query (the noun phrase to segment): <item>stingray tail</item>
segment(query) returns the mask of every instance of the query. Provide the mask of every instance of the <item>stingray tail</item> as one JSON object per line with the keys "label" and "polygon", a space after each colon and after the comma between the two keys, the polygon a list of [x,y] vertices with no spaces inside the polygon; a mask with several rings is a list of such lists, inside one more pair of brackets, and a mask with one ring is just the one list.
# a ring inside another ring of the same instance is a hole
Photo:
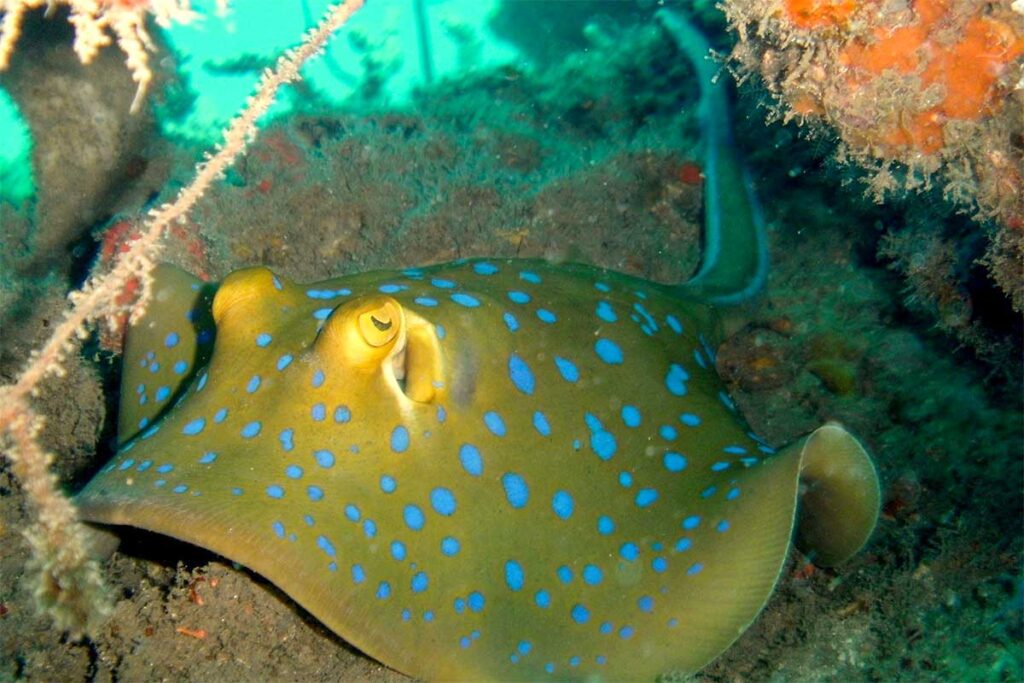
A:
{"label": "stingray tail", "polygon": [[676,287],[680,294],[701,299],[718,305],[738,303],[758,293],[766,280],[768,259],[767,242],[763,217],[746,170],[733,143],[727,88],[716,78],[717,66],[710,60],[711,48],[705,37],[680,13],[662,8],[654,15],[663,28],[693,65],[701,85],[700,121],[705,150],[704,169],[704,197],[705,215],[703,259],[697,274],[689,281]]}

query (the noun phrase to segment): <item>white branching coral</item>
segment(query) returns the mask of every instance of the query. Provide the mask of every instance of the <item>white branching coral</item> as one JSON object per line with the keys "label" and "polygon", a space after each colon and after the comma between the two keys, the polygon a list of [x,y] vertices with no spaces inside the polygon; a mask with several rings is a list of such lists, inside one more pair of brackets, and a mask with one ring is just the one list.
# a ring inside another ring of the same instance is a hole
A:
{"label": "white branching coral", "polygon": [[[153,50],[153,43],[146,27],[146,16],[151,14],[158,25],[166,28],[172,23],[187,24],[199,15],[191,9],[190,0],[0,0],[0,71],[8,66],[18,38],[25,12],[45,6],[48,14],[58,5],[67,5],[70,10],[69,22],[75,27],[74,49],[81,63],[89,64],[101,49],[116,41],[126,58],[126,63],[138,87],[130,109],[134,112],[138,110],[153,77],[147,52]],[[227,0],[217,0],[218,11],[226,10]]]}

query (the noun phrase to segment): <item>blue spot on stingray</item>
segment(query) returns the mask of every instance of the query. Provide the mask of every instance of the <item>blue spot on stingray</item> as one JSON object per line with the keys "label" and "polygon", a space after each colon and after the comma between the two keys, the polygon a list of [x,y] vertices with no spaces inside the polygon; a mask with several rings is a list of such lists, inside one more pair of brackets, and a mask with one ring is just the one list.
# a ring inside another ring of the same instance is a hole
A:
{"label": "blue spot on stingray", "polygon": [[727,492],[726,499],[729,500],[733,500],[739,496],[740,492],[739,488],[734,487]]}
{"label": "blue spot on stingray", "polygon": [[460,547],[459,541],[453,537],[449,536],[442,539],[440,547],[443,554],[447,556],[453,556],[459,553]]}
{"label": "blue spot on stingray", "polygon": [[332,467],[335,462],[335,457],[331,451],[324,449],[314,450],[314,458],[319,466],[326,469]]}
{"label": "blue spot on stingray", "polygon": [[612,623],[606,621],[601,624],[599,628],[600,633],[607,635],[613,632],[614,628]]}
{"label": "blue spot on stingray", "polygon": [[173,493],[180,494],[185,492],[188,490],[188,486],[183,484],[175,486],[172,490]]}
{"label": "blue spot on stingray", "polygon": [[196,390],[196,394],[202,391],[206,385],[208,378],[207,372],[203,372],[201,376],[200,376],[198,380]]}
{"label": "blue spot on stingray", "polygon": [[682,325],[676,317],[670,314],[666,316],[666,323],[677,335],[681,335],[683,331]]}
{"label": "blue spot on stingray", "polygon": [[701,491],[700,496],[705,499],[713,496],[717,489],[714,485],[710,486]]}
{"label": "blue spot on stingray", "polygon": [[628,561],[633,561],[637,559],[639,555],[639,549],[637,545],[628,541],[620,547],[619,553],[622,558]]}
{"label": "blue spot on stingray", "polygon": [[390,294],[398,293],[407,289],[408,287],[407,285],[397,284],[392,284],[390,283],[388,284],[381,285],[378,289],[381,293]]}
{"label": "blue spot on stingray", "polygon": [[584,567],[582,574],[582,578],[585,583],[589,585],[599,585],[603,580],[603,573],[601,569],[595,565],[589,564]]}
{"label": "blue spot on stingray", "polygon": [[174,466],[170,464],[163,464],[157,467],[156,471],[160,473],[168,473],[174,470]]}
{"label": "blue spot on stingray", "polygon": [[505,312],[503,315],[503,319],[505,324],[509,331],[514,332],[519,329],[519,322],[513,314],[509,312]]}
{"label": "blue spot on stingray", "polygon": [[543,322],[547,324],[551,324],[556,323],[557,319],[556,315],[552,312],[546,309],[538,309],[536,313],[538,318]]}
{"label": "blue spot on stingray", "polygon": [[473,308],[480,306],[480,301],[471,295],[462,292],[458,292],[451,295],[452,301],[464,307]]}
{"label": "blue spot on stingray", "polygon": [[552,507],[556,515],[562,519],[569,519],[573,514],[575,504],[572,496],[568,492],[559,490],[554,494],[552,502]]}
{"label": "blue spot on stingray", "polygon": [[634,634],[634,627],[627,625],[622,627],[621,627],[618,634],[621,639],[627,639],[631,638]]}
{"label": "blue spot on stingray", "polygon": [[506,583],[509,589],[515,592],[521,590],[524,584],[524,572],[521,565],[517,562],[513,560],[509,560],[505,564],[504,570]]}
{"label": "blue spot on stingray", "polygon": [[276,367],[277,371],[282,371],[289,366],[293,359],[292,355],[288,354],[284,354],[277,360]]}
{"label": "blue spot on stingray", "polygon": [[623,354],[620,347],[614,342],[605,338],[599,338],[595,343],[594,349],[601,360],[607,364],[616,365],[623,363]]}
{"label": "blue spot on stingray", "polygon": [[222,423],[226,418],[228,414],[228,408],[220,408],[214,415],[213,419],[215,423]]}
{"label": "blue spot on stingray", "polygon": [[413,593],[419,593],[427,590],[429,585],[429,580],[427,574],[421,571],[413,575],[410,583],[410,587]]}
{"label": "blue spot on stingray", "polygon": [[665,453],[663,457],[663,464],[666,469],[671,472],[679,472],[686,468],[687,464],[687,461],[686,457],[679,453],[670,451]]}
{"label": "blue spot on stingray", "polygon": [[735,445],[732,445],[724,447],[723,451],[730,454],[743,455],[747,454],[747,449],[741,446]]}
{"label": "blue spot on stingray", "polygon": [[[162,401],[169,397],[170,393],[170,387],[166,386],[162,386],[157,389],[155,396],[155,401]],[[141,397],[145,399],[145,396]]]}
{"label": "blue spot on stingray", "polygon": [[531,298],[527,293],[520,291],[514,290],[508,292],[508,297],[513,303],[520,304],[525,304],[529,302]]}
{"label": "blue spot on stingray", "polygon": [[690,413],[684,413],[680,415],[680,421],[685,425],[691,427],[695,427],[700,425],[701,421],[700,417],[694,414]]}
{"label": "blue spot on stingray", "polygon": [[526,362],[518,355],[513,353],[510,357],[508,365],[510,377],[513,384],[518,390],[527,395],[532,395],[535,388],[535,379],[533,374]]}
{"label": "blue spot on stingray", "polygon": [[542,589],[537,591],[534,597],[534,601],[537,606],[545,609],[549,607],[551,602],[550,592]]}
{"label": "blue spot on stingray", "polygon": [[679,365],[673,362],[665,378],[665,385],[669,392],[677,396],[684,396],[687,392],[686,382],[689,378],[688,373]]}
{"label": "blue spot on stingray", "polygon": [[610,286],[603,282],[598,281],[594,283],[595,288],[600,291],[606,293],[610,292],[611,290]]}
{"label": "blue spot on stingray", "polygon": [[366,574],[364,568],[359,564],[353,564],[351,568],[351,572],[353,583],[360,584],[364,582],[366,578]]}
{"label": "blue spot on stingray", "polygon": [[164,342],[165,347],[172,348],[178,344],[180,339],[179,335],[175,332],[171,332],[166,335]]}
{"label": "blue spot on stingray", "polygon": [[245,425],[240,432],[241,436],[246,439],[253,438],[259,434],[261,430],[261,423],[258,421],[252,421]]}
{"label": "blue spot on stingray", "polygon": [[285,539],[285,529],[283,525],[280,521],[276,521],[272,523],[272,528],[276,536],[281,539]]}
{"label": "blue spot on stingray", "polygon": [[122,471],[131,468],[135,463],[134,459],[128,459],[123,462],[120,465],[117,469]]}
{"label": "blue spot on stingray", "polygon": [[658,492],[654,489],[646,488],[638,491],[635,498],[635,504],[639,507],[644,508],[649,506],[655,502],[658,497]]}
{"label": "blue spot on stingray", "polygon": [[276,499],[281,499],[284,495],[284,491],[282,487],[278,485],[271,485],[266,488],[266,494],[270,497]]}
{"label": "blue spot on stingray", "polygon": [[290,428],[285,428],[279,435],[279,439],[281,443],[283,450],[288,451],[293,450],[294,446],[293,438],[294,434],[294,430]]}
{"label": "blue spot on stingray", "polygon": [[634,405],[624,405],[621,410],[621,415],[623,422],[627,427],[634,428],[638,427],[641,423],[641,413]]}
{"label": "blue spot on stingray", "polygon": [[386,581],[381,581],[379,585],[375,594],[375,597],[380,600],[387,599],[391,594],[391,585]]}
{"label": "blue spot on stingray", "polygon": [[573,573],[571,569],[566,565],[561,565],[556,569],[556,574],[561,582],[567,584],[571,582],[573,578]]}
{"label": "blue spot on stingray", "polygon": [[579,378],[579,372],[575,364],[571,361],[565,358],[559,356],[555,356],[554,361],[559,372],[564,379],[569,382],[576,382]]}
{"label": "blue spot on stingray", "polygon": [[259,388],[261,383],[261,379],[259,375],[253,375],[250,379],[246,387],[247,393],[255,393]]}
{"label": "blue spot on stingray", "polygon": [[576,623],[583,624],[589,621],[590,615],[589,611],[583,604],[575,604],[571,610],[571,617]]}
{"label": "blue spot on stingray", "polygon": [[585,420],[591,432],[590,444],[593,451],[603,460],[608,460],[614,455],[617,449],[617,443],[615,437],[609,432],[605,430],[602,423],[597,417],[590,413],[585,413]]}
{"label": "blue spot on stingray", "polygon": [[721,403],[728,409],[733,412],[735,412],[736,408],[734,403],[730,397],[723,391],[719,391],[718,397]]}
{"label": "blue spot on stingray", "polygon": [[632,486],[633,480],[632,473],[625,471],[619,473],[619,481],[620,485],[627,488]]}
{"label": "blue spot on stingray", "polygon": [[152,460],[146,460],[138,465],[137,470],[139,472],[144,472],[148,470],[152,465]]}
{"label": "blue spot on stingray", "polygon": [[351,412],[347,406],[340,405],[335,408],[333,415],[333,418],[336,423],[347,423],[351,418]]}
{"label": "blue spot on stingray", "polygon": [[321,421],[325,420],[326,416],[326,409],[324,403],[317,403],[312,406],[311,411],[311,418],[315,421]]}
{"label": "blue spot on stingray", "polygon": [[700,517],[697,515],[692,515],[687,517],[683,520],[681,524],[683,529],[690,530],[694,529],[699,525],[700,521]]}
{"label": "blue spot on stingray", "polygon": [[317,502],[323,499],[324,494],[323,490],[319,487],[314,485],[307,486],[307,495],[309,499],[313,502]]}
{"label": "blue spot on stingray", "polygon": [[533,424],[538,433],[543,436],[549,436],[551,432],[550,425],[546,416],[540,411],[535,411],[533,417]]}
{"label": "blue spot on stingray", "polygon": [[726,520],[721,520],[716,526],[716,530],[720,533],[727,531],[730,527],[730,523]]}
{"label": "blue spot on stingray", "polygon": [[663,425],[659,427],[659,433],[662,438],[668,441],[674,441],[678,436],[678,430],[674,427],[670,425]]}
{"label": "blue spot on stingray", "polygon": [[664,573],[667,569],[667,560],[663,557],[656,557],[652,560],[651,565],[653,570],[658,573]]}
{"label": "blue spot on stingray", "polygon": [[502,437],[506,435],[506,426],[501,416],[496,411],[489,411],[484,414],[484,422],[490,432],[497,436]]}
{"label": "blue spot on stingray", "polygon": [[182,375],[187,371],[188,367],[187,361],[180,360],[175,362],[172,369],[175,374]]}
{"label": "blue spot on stingray", "polygon": [[689,568],[687,569],[686,574],[689,575],[695,575],[700,572],[703,568],[703,564],[698,562],[694,564]]}
{"label": "blue spot on stingray", "polygon": [[322,321],[327,319],[330,316],[334,309],[325,307],[326,308],[321,308],[314,311],[313,316],[316,320]]}
{"label": "blue spot on stingray", "polygon": [[292,464],[285,468],[285,472],[286,476],[292,479],[298,479],[303,476],[303,472],[302,468],[296,465]]}
{"label": "blue spot on stingray", "polygon": [[407,450],[410,442],[409,433],[406,427],[402,425],[398,425],[392,431],[390,439],[390,446],[393,451],[397,453],[401,453]]}
{"label": "blue spot on stingray", "polygon": [[481,476],[483,469],[483,462],[479,450],[471,444],[466,443],[460,447],[459,456],[462,466],[467,473],[473,476]]}
{"label": "blue spot on stingray", "polygon": [[439,278],[435,278],[430,281],[432,285],[438,288],[445,289],[449,289],[454,288],[457,284],[453,281]]}
{"label": "blue spot on stingray", "polygon": [[520,279],[529,282],[533,284],[538,284],[542,281],[540,277],[535,273],[531,271],[521,271],[519,275]]}
{"label": "blue spot on stingray", "polygon": [[684,537],[679,538],[674,546],[674,550],[677,552],[683,552],[687,550],[692,547],[692,543],[691,539]]}
{"label": "blue spot on stingray", "polygon": [[206,422],[204,418],[197,418],[185,424],[182,429],[182,433],[189,436],[197,435],[202,432],[205,427]]}
{"label": "blue spot on stingray", "polygon": [[712,464],[710,469],[715,472],[719,472],[727,469],[730,467],[730,463],[728,462],[719,461]]}
{"label": "blue spot on stingray", "polygon": [[602,301],[598,303],[596,310],[596,315],[602,320],[609,323],[613,323],[617,321],[617,316],[608,301]]}
{"label": "blue spot on stingray", "polygon": [[431,297],[421,296],[414,299],[414,303],[426,307],[436,307],[439,303],[437,299]]}
{"label": "blue spot on stingray", "polygon": [[317,546],[330,557],[336,557],[336,551],[332,543],[326,536],[319,535],[316,540]]}
{"label": "blue spot on stingray", "polygon": [[602,535],[609,535],[613,533],[615,529],[614,521],[608,516],[602,516],[598,518],[597,526],[598,532]]}
{"label": "blue spot on stingray", "polygon": [[508,503],[514,508],[520,509],[527,504],[529,496],[529,490],[525,481],[520,475],[509,472],[502,475],[502,483]]}
{"label": "blue spot on stingray", "polygon": [[403,561],[406,556],[406,546],[400,541],[395,541],[391,542],[390,551],[393,558],[398,561]]}
{"label": "blue spot on stingray", "polygon": [[437,419],[439,423],[444,423],[446,419],[447,412],[443,406],[437,406]]}
{"label": "blue spot on stingray", "polygon": [[446,330],[443,325],[438,323],[439,324],[435,324],[435,332],[439,340],[445,339],[446,335]]}
{"label": "blue spot on stingray", "polygon": [[369,519],[365,519],[363,523],[363,527],[365,536],[370,539],[374,538],[377,534],[377,525],[373,520]]}
{"label": "blue spot on stingray", "polygon": [[405,506],[403,513],[403,517],[406,524],[412,531],[419,531],[424,527],[425,521],[425,517],[423,511],[418,505],[410,504]]}
{"label": "blue spot on stingray", "polygon": [[272,338],[270,334],[266,333],[261,333],[256,336],[255,341],[257,346],[262,347],[266,347],[272,342]]}
{"label": "blue spot on stingray", "polygon": [[456,510],[456,500],[454,495],[451,490],[443,487],[437,487],[432,490],[430,496],[432,506],[437,513],[443,516],[451,516]]}
{"label": "blue spot on stingray", "polygon": [[484,595],[477,591],[473,591],[467,597],[467,604],[472,612],[480,612],[484,609],[486,601]]}
{"label": "blue spot on stingray", "polygon": [[380,487],[383,492],[389,494],[395,491],[397,487],[396,479],[389,475],[382,475],[380,479]]}
{"label": "blue spot on stingray", "polygon": [[477,262],[472,267],[477,274],[487,276],[492,275],[499,272],[499,268],[490,262]]}
{"label": "blue spot on stingray", "polygon": [[356,505],[352,504],[347,504],[344,509],[344,513],[346,518],[350,521],[354,522],[358,522],[361,517],[361,513],[359,509]]}
{"label": "blue spot on stingray", "polygon": [[322,370],[318,369],[314,373],[311,379],[311,386],[314,388],[318,388],[323,385],[325,379],[325,375]]}

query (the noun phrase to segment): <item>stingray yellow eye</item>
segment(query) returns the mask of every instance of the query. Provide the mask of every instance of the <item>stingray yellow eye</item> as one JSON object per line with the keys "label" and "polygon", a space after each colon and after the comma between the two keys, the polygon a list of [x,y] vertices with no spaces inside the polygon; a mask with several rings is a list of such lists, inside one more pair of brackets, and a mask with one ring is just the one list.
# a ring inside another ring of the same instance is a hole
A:
{"label": "stingray yellow eye", "polygon": [[391,302],[387,302],[372,310],[360,314],[358,318],[358,329],[364,341],[369,345],[376,348],[386,345],[392,341],[400,331],[401,325],[401,313],[397,305]]}

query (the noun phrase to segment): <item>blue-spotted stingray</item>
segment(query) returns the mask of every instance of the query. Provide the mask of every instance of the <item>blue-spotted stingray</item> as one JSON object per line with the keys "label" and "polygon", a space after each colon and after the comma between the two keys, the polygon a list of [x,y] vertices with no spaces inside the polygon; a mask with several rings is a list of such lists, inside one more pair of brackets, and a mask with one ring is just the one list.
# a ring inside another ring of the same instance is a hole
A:
{"label": "blue-spotted stingray", "polygon": [[[444,680],[649,679],[669,670],[697,671],[732,643],[761,611],[779,576],[793,536],[819,564],[839,564],[863,546],[875,524],[879,495],[874,466],[857,440],[835,423],[777,451],[750,431],[715,373],[714,349],[722,335],[716,306],[750,294],[763,276],[763,235],[738,162],[722,130],[725,108],[706,87],[704,108],[707,142],[706,256],[697,277],[682,286],[664,286],[600,268],[525,260],[475,259],[410,270],[366,273],[302,286],[261,267],[236,271],[215,287],[167,265],[157,269],[154,299],[143,319],[129,330],[124,366],[117,454],[76,498],[86,520],[145,528],[205,547],[262,574],[344,639],[390,667],[419,678]],[[673,37],[695,44],[674,16],[662,16]]]}

